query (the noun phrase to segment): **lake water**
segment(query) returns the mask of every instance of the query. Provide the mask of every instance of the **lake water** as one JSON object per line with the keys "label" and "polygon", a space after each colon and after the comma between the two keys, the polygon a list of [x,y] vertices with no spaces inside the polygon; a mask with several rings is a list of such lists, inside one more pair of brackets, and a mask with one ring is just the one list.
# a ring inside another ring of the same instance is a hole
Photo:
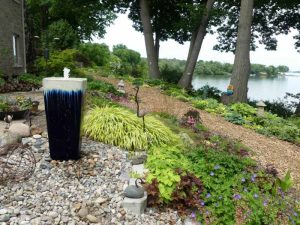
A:
{"label": "lake water", "polygon": [[[248,91],[248,98],[256,100],[276,100],[284,97],[286,92],[294,93],[300,93],[300,73],[287,73],[287,75],[274,78],[259,77],[255,76],[254,77],[250,77],[248,85],[249,90]],[[198,76],[194,78],[192,83],[194,88],[197,89],[205,85],[216,87],[222,91],[226,91],[228,85],[230,81],[230,77],[218,76]]]}

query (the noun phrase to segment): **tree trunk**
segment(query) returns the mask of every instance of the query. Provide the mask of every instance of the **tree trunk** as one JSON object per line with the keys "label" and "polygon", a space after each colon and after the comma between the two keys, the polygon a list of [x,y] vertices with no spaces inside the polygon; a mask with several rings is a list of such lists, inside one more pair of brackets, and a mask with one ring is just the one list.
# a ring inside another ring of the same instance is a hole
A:
{"label": "tree trunk", "polygon": [[183,74],[178,84],[178,86],[179,86],[183,88],[191,88],[191,84],[195,68],[199,54],[204,38],[206,34],[206,30],[209,20],[210,13],[214,4],[215,0],[207,0],[205,8],[205,11],[202,16],[201,19],[199,26],[196,31],[196,35],[193,34],[190,44],[190,46],[187,60],[184,73]]}
{"label": "tree trunk", "polygon": [[149,11],[149,8],[147,0],[140,0],[140,14],[143,27],[143,30],[146,48],[148,65],[149,67],[149,72],[150,78],[156,79],[159,78],[159,74],[158,59],[157,57],[158,55],[155,49],[152,29]]}
{"label": "tree trunk", "polygon": [[234,60],[233,71],[230,83],[233,87],[233,95],[229,97],[229,103],[238,102],[247,102],[248,82],[249,77],[250,73],[250,53],[251,31],[251,27],[253,16],[253,10],[254,0],[241,0],[240,18],[239,19],[238,34]]}
{"label": "tree trunk", "polygon": [[300,102],[299,102],[296,109],[295,114],[296,116],[300,116]]}
{"label": "tree trunk", "polygon": [[157,59],[157,62],[159,60],[159,56],[160,42],[160,36],[157,31],[155,34],[155,47]]}

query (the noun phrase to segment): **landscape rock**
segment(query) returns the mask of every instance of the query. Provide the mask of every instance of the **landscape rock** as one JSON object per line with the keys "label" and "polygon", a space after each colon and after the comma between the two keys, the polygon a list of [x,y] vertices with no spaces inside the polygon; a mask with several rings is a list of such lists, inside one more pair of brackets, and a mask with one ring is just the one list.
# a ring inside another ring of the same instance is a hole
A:
{"label": "landscape rock", "polygon": [[41,128],[37,127],[31,127],[30,129],[31,135],[36,135],[36,134],[40,135],[45,131]]}
{"label": "landscape rock", "polygon": [[89,214],[85,217],[89,220],[89,222],[93,223],[97,223],[98,221],[98,219],[94,216]]}
{"label": "landscape rock", "polygon": [[6,214],[4,215],[0,215],[0,222],[6,222],[10,220],[10,215]]}
{"label": "landscape rock", "polygon": [[83,218],[84,216],[85,218],[88,214],[88,211],[86,207],[82,207],[78,212],[78,215]]}
{"label": "landscape rock", "polygon": [[21,123],[13,123],[9,128],[9,132],[20,135],[22,137],[26,137],[30,136],[31,132],[30,134],[30,128],[27,124]]}
{"label": "landscape rock", "polygon": [[[2,135],[1,133],[0,140],[0,147],[4,147],[6,145],[14,144],[18,143],[21,139],[21,136],[20,135],[16,133],[7,132]],[[0,153],[1,155],[1,151]]]}
{"label": "landscape rock", "polygon": [[35,172],[29,179],[23,182],[9,184],[0,187],[0,211],[4,215],[0,215],[1,223],[15,225],[19,224],[46,225],[64,224],[69,225],[108,224],[129,225],[143,224],[147,225],[158,224],[182,224],[179,217],[175,211],[160,212],[151,209],[139,210],[144,213],[141,217],[122,207],[123,199],[123,191],[128,185],[128,181],[120,179],[120,171],[132,171],[131,163],[128,158],[128,153],[125,151],[116,147],[86,139],[82,139],[81,154],[81,160],[58,161],[49,159],[49,149],[47,139],[42,138],[43,142],[40,148],[36,148],[34,138],[27,138],[22,140],[27,143],[32,150],[37,160]]}
{"label": "landscape rock", "polygon": [[124,196],[128,198],[132,198],[136,199],[141,198],[144,196],[144,189],[142,187],[138,187],[134,185],[129,185],[124,191]]}

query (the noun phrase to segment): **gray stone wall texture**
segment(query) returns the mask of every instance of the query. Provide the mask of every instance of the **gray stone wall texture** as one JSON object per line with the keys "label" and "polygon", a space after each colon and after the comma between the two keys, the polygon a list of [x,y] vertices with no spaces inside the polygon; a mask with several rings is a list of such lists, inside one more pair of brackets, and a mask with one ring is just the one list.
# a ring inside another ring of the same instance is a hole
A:
{"label": "gray stone wall texture", "polygon": [[[0,75],[2,74],[9,77],[25,72],[26,64],[24,53],[24,43],[23,20],[23,0],[0,0]],[[18,36],[18,61],[17,65],[14,61],[13,46],[13,34]]]}

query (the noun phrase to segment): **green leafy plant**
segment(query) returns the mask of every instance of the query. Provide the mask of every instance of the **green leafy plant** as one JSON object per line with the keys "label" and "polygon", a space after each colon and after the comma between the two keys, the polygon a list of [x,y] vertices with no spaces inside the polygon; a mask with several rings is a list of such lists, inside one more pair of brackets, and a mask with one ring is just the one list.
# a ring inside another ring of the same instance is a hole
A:
{"label": "green leafy plant", "polygon": [[3,112],[13,112],[25,110],[31,109],[32,105],[32,101],[31,98],[27,98],[21,95],[14,98],[0,98],[0,111]]}
{"label": "green leafy plant", "polygon": [[257,109],[247,104],[243,103],[236,103],[230,106],[230,111],[231,111],[241,114],[243,116],[256,116],[257,110]]}
{"label": "green leafy plant", "polygon": [[149,152],[147,160],[146,166],[149,170],[147,178],[147,183],[151,183],[153,179],[156,179],[158,183],[158,187],[160,196],[163,202],[170,202],[172,199],[172,194],[180,180],[180,175],[176,171],[176,169],[180,168],[184,170],[188,168],[188,162],[181,150],[179,148],[165,145],[166,146],[152,148]]}
{"label": "green leafy plant", "polygon": [[142,120],[133,113],[122,108],[112,107],[102,107],[104,108],[95,107],[88,112],[84,119],[83,128],[84,134],[96,140],[122,147],[131,150],[147,150],[153,146],[159,146],[165,144],[179,144],[179,138],[168,128],[158,120],[150,116],[145,117],[146,122],[145,133],[143,130],[143,125]]}
{"label": "green leafy plant", "polygon": [[42,76],[62,76],[64,67],[71,69],[71,75],[75,75],[79,72],[75,69],[77,68],[76,60],[79,56],[81,54],[78,50],[72,49],[65,49],[67,50],[60,51],[56,51],[50,54],[50,58],[47,61],[43,58],[38,58],[35,63],[38,71]]}
{"label": "green leafy plant", "polygon": [[[0,87],[3,86],[4,86],[5,82],[5,80],[4,79],[0,77]],[[0,74],[0,76],[1,76],[1,75]]]}
{"label": "green leafy plant", "polygon": [[94,81],[89,81],[88,84],[88,89],[91,90],[96,90],[100,91],[104,93],[111,93],[118,94],[118,93],[115,87],[111,84],[107,83],[103,81],[97,80],[92,80]]}
{"label": "green leafy plant", "polygon": [[42,85],[42,77],[37,76],[32,74],[26,73],[22,74],[18,77],[18,80],[23,82],[28,83],[36,87],[41,87]]}
{"label": "green leafy plant", "polygon": [[225,113],[226,112],[226,108],[223,104],[219,103],[218,102],[217,100],[213,99],[207,99],[203,100],[197,100],[193,101],[193,105],[194,107],[199,109],[204,110],[211,113],[221,114],[221,115]]}
{"label": "green leafy plant", "polygon": [[88,42],[89,43],[82,43],[78,48],[81,53],[89,59],[89,61],[93,62],[94,63],[98,66],[105,66],[109,63],[111,56],[109,49],[109,48],[107,45],[103,44],[92,43]]}
{"label": "green leafy plant", "polygon": [[188,93],[191,95],[191,96],[203,99],[207,99],[209,98],[214,99],[218,101],[220,101],[221,93],[222,93],[221,90],[218,89],[214,87],[208,86],[210,85],[206,85],[197,90],[193,90]]}
{"label": "green leafy plant", "polygon": [[276,177],[275,185],[275,190],[276,188],[275,192],[276,190],[277,192],[279,187],[283,192],[287,192],[292,186],[293,184],[291,176],[290,171],[288,171],[283,179],[277,178]]}

